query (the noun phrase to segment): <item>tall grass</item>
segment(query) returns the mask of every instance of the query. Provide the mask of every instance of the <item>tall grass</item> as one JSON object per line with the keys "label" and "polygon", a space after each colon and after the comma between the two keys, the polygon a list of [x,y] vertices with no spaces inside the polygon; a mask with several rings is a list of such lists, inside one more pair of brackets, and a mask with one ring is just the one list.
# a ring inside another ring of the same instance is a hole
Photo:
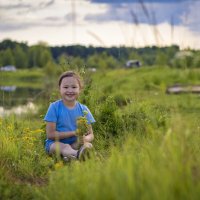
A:
{"label": "tall grass", "polygon": [[[0,176],[0,189],[0,195],[5,199],[104,199],[200,199],[200,162],[199,155],[200,151],[199,144],[200,140],[199,113],[200,105],[198,95],[193,94],[175,95],[169,95],[165,93],[167,86],[175,83],[192,84],[199,84],[199,70],[182,70],[163,68],[144,68],[132,70],[114,70],[103,74],[99,73],[93,75],[79,101],[86,103],[94,115],[97,122],[93,126],[95,136],[94,147],[95,151],[91,159],[84,162],[77,161],[66,164],[60,160],[45,155],[43,144],[45,135],[42,126],[42,120],[33,118],[18,118],[11,116],[0,120]],[[13,187],[12,182],[18,186]],[[116,81],[113,87],[113,80]]]}
{"label": "tall grass", "polygon": [[[199,155],[199,140],[198,133],[194,134],[188,131],[178,133],[174,130],[169,129],[167,132],[161,135],[158,131],[152,131],[150,135],[144,138],[138,137],[134,137],[130,134],[121,146],[113,147],[109,158],[102,162],[92,159],[85,163],[74,163],[73,166],[65,167],[55,173],[51,174],[49,185],[43,188],[39,193],[39,197],[42,199],[56,199],[54,198],[64,199],[68,198],[73,199],[144,199],[199,199],[199,189],[200,185],[199,180],[199,171],[198,167],[200,163]],[[194,140],[197,142],[194,144]]]}
{"label": "tall grass", "polygon": [[[41,184],[47,181],[47,175],[49,168],[54,165],[53,160],[45,154],[41,138],[44,131],[37,126],[41,124],[34,120],[29,121],[28,119],[24,120],[17,119],[14,115],[9,117],[4,119],[0,118],[0,147],[1,151],[0,156],[0,173],[5,174],[0,179],[9,185],[14,182],[16,185],[21,184],[23,188],[27,184]],[[11,188],[7,188],[8,192],[4,195],[12,196],[12,190]],[[18,200],[18,196],[14,198]],[[4,197],[3,194],[0,195]]]}

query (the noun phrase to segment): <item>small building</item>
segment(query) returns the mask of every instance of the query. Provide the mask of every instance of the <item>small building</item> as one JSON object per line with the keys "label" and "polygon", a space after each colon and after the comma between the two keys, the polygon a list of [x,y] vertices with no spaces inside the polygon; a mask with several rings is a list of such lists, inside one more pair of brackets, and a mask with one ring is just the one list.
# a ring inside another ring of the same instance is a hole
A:
{"label": "small building", "polygon": [[6,66],[0,67],[0,71],[16,71],[16,67],[12,65],[8,65]]}
{"label": "small building", "polygon": [[98,70],[95,68],[88,68],[88,71],[92,72],[96,72]]}
{"label": "small building", "polygon": [[126,63],[126,68],[137,68],[142,66],[140,65],[142,65],[140,61],[136,60],[128,60]]}

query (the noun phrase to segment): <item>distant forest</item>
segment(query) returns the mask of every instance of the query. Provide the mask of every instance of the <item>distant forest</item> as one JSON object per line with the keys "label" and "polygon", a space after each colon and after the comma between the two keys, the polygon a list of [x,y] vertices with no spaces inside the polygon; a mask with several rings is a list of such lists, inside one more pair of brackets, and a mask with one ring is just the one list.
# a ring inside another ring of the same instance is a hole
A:
{"label": "distant forest", "polygon": [[46,43],[42,42],[32,46],[28,46],[27,43],[22,43],[14,41],[8,39],[0,42],[0,66],[13,65],[18,69],[29,68],[37,67],[42,68],[50,64],[59,65],[69,64],[73,66],[78,67],[84,66],[87,68],[92,68],[113,69],[123,67],[128,60],[137,60],[141,62],[143,66],[150,66],[154,65],[174,67],[182,68],[189,67],[200,67],[200,51],[188,49],[183,51],[180,50],[179,46],[175,45],[164,47],[149,46],[141,48],[127,47],[109,47],[111,48],[89,46],[89,47],[79,45],[69,46],[61,46],[49,47]]}

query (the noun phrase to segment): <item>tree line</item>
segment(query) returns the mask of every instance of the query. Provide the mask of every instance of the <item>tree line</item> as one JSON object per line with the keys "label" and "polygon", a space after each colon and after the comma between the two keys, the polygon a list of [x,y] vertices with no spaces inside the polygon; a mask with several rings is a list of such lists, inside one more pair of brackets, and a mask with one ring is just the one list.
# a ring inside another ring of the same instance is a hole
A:
{"label": "tree line", "polygon": [[0,66],[12,65],[16,66],[17,69],[21,69],[37,67],[42,68],[52,64],[57,65],[61,65],[68,64],[77,67],[83,66],[87,68],[98,68],[105,69],[107,68],[112,69],[119,68],[124,66],[127,60],[138,60],[144,65],[150,66],[154,65],[176,67],[182,68],[187,67],[200,67],[200,51],[188,49],[183,51],[180,50],[179,46],[175,45],[165,47],[149,46],[141,48],[127,47],[122,46],[120,47],[109,47],[111,48],[89,46],[89,47],[79,45],[67,46],[58,46],[52,47],[48,46],[45,42],[41,42],[35,45],[29,46],[26,43],[14,41],[7,39],[0,42]]}

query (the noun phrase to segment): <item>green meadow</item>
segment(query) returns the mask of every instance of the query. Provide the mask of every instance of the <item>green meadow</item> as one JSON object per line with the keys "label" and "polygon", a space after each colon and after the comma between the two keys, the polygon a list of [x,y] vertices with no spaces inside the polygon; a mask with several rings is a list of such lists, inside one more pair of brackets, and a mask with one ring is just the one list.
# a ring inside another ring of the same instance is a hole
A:
{"label": "green meadow", "polygon": [[[90,159],[84,162],[74,161],[70,163],[65,163],[58,157],[49,157],[44,150],[45,131],[43,118],[50,101],[57,98],[56,87],[50,95],[37,102],[39,109],[37,114],[28,113],[20,116],[11,115],[0,118],[0,199],[42,199],[46,200],[57,199],[61,200],[72,199],[99,200],[103,199],[116,200],[126,199],[145,200],[186,200],[190,199],[195,200],[200,199],[200,95],[194,93],[166,94],[167,87],[177,84],[186,85],[200,85],[200,69],[179,69],[164,67],[142,67],[135,69],[121,69],[106,71],[88,72],[84,73],[85,88],[81,95],[79,100],[89,107],[97,122],[93,126],[95,136],[94,149]],[[34,74],[35,79],[39,80],[37,87],[45,87],[42,83],[45,74],[41,71],[24,72],[23,77]],[[18,82],[20,75],[16,72],[14,81]],[[2,82],[8,81],[3,77]],[[13,76],[8,73],[6,77]]]}

